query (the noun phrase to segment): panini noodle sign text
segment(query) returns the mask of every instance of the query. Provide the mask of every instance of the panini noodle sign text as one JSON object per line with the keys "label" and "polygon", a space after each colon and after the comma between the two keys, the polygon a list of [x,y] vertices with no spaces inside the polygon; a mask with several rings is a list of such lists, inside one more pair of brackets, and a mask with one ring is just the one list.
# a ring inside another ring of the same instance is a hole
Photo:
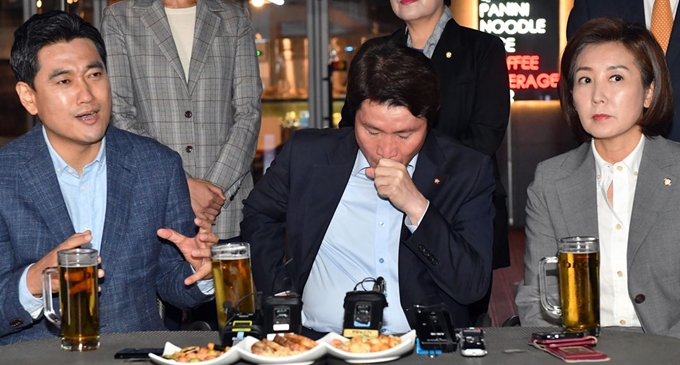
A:
{"label": "panini noodle sign text", "polygon": [[480,0],[479,7],[479,30],[500,37],[503,41],[507,54],[506,61],[508,69],[512,100],[546,100],[557,99],[557,88],[559,80],[558,65],[559,43],[558,10],[559,0],[539,0],[515,2],[492,0]]}

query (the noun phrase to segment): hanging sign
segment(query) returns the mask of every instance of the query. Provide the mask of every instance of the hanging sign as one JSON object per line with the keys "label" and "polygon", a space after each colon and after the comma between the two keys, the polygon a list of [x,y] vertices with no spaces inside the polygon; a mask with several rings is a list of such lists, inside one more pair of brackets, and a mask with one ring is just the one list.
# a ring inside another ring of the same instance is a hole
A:
{"label": "hanging sign", "polygon": [[506,61],[508,69],[511,92],[513,100],[549,100],[558,99],[557,89],[559,80],[558,62],[559,58],[559,0],[531,0],[523,1],[479,0],[479,30],[500,37],[503,41],[507,54]]}

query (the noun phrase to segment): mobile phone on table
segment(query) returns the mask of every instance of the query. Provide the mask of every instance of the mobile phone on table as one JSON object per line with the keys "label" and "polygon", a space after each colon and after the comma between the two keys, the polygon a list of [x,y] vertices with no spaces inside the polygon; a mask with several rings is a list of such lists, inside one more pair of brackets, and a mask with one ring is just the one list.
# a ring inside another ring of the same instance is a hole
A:
{"label": "mobile phone on table", "polygon": [[584,338],[587,332],[572,332],[556,331],[551,332],[536,332],[532,333],[532,341],[535,340],[541,341],[550,340],[556,340],[577,339]]}
{"label": "mobile phone on table", "polygon": [[149,358],[148,354],[151,353],[155,354],[159,356],[162,356],[164,349],[162,348],[125,348],[125,349],[118,351],[114,356],[115,359],[120,359]]}
{"label": "mobile phone on table", "polygon": [[484,333],[483,329],[479,328],[467,328],[460,330],[459,335],[460,347],[460,351],[461,355],[468,357],[476,357],[485,356],[487,352],[485,344]]}

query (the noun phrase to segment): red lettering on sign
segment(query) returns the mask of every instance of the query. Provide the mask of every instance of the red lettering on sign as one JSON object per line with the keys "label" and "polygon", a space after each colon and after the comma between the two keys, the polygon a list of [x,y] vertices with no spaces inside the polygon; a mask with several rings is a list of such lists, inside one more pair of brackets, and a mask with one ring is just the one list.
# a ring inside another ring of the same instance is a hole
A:
{"label": "red lettering on sign", "polygon": [[549,73],[527,74],[520,74],[510,73],[509,76],[510,88],[514,90],[525,89],[556,89],[559,82],[559,73]]}
{"label": "red lettering on sign", "polygon": [[536,55],[513,55],[506,56],[506,61],[508,70],[518,70],[535,71],[539,70],[540,60],[540,56]]}

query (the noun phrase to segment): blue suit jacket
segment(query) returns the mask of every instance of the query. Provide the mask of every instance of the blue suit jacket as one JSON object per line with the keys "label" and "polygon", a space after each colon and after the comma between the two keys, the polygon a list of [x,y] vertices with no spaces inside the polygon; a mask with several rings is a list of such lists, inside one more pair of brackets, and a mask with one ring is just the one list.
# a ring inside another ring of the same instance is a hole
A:
{"label": "blue suit jacket", "polygon": [[[120,332],[164,329],[156,304],[156,293],[172,304],[183,308],[193,307],[207,298],[196,286],[186,287],[182,281],[193,272],[173,243],[157,238],[156,229],[166,227],[192,237],[196,233],[186,180],[179,155],[156,141],[119,130],[110,126],[106,135],[107,191],[106,217],[100,253],[106,275],[100,282],[101,290],[99,307],[101,332]],[[33,320],[20,303],[18,291],[20,277],[27,266],[37,261],[55,247],[75,233],[64,202],[53,165],[41,131],[43,126],[39,125],[0,150],[0,247],[0,345],[58,335],[59,331],[43,317]],[[54,305],[58,308],[58,297],[53,295]]]}
{"label": "blue suit jacket", "polygon": [[[402,223],[401,244],[399,251],[399,269],[401,304],[410,323],[414,324],[412,305],[446,303],[457,326],[470,326],[466,305],[480,299],[486,292],[490,282],[492,249],[492,230],[493,210],[491,200],[494,184],[491,159],[481,153],[457,144],[437,131],[430,131],[420,152],[413,178],[415,185],[430,202],[430,206],[413,235]],[[294,133],[244,203],[244,219],[241,224],[242,238],[251,243],[252,266],[256,287],[266,295],[281,289],[280,281],[289,276],[296,291],[302,294],[317,253],[349,179],[358,149],[353,128],[342,129],[304,130]],[[290,260],[283,271],[283,258]],[[353,288],[337,288],[335,290],[349,291]],[[284,223],[286,239],[283,245]]]}
{"label": "blue suit jacket", "polygon": [[[620,18],[627,22],[637,23],[645,26],[644,0],[574,0],[574,6],[570,13],[567,26],[567,37],[571,38],[579,27],[589,20],[598,17],[609,17]],[[670,71],[672,88],[674,91],[674,103],[676,110],[667,138],[674,141],[680,141],[680,113],[678,109],[680,105],[680,64],[680,21],[676,21],[673,27],[666,55],[666,62]],[[680,18],[677,14],[675,18],[677,20]]]}

